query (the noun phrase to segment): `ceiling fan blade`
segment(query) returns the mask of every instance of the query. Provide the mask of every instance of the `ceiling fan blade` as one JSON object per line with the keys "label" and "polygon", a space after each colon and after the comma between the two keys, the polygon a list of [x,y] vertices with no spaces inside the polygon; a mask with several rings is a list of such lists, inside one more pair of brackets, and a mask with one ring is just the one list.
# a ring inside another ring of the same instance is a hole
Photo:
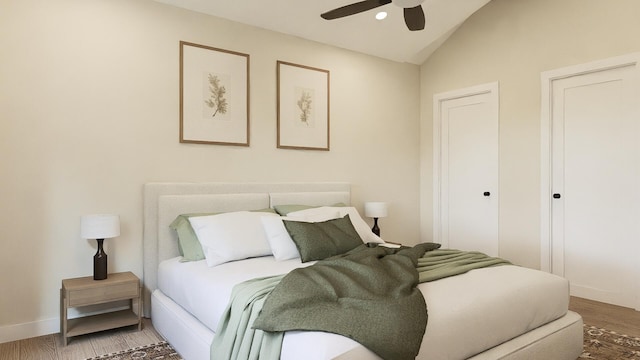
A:
{"label": "ceiling fan blade", "polygon": [[404,8],[404,14],[405,22],[409,30],[414,31],[423,30],[425,26],[425,17],[424,12],[421,5],[411,8]]}
{"label": "ceiling fan blade", "polygon": [[355,14],[369,10],[388,4],[392,2],[392,0],[367,0],[363,1],[344,6],[321,14],[322,19],[330,20],[339,18]]}

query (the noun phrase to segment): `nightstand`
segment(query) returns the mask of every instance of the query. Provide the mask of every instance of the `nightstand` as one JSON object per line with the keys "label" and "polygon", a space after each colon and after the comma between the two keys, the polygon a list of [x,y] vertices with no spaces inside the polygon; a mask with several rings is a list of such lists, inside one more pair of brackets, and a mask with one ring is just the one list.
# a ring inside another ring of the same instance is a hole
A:
{"label": "nightstand", "polygon": [[[68,338],[85,334],[132,325],[138,325],[138,331],[142,328],[141,315],[142,305],[140,280],[132,272],[111,273],[105,280],[94,280],[92,276],[62,280],[62,285],[60,295],[60,329],[64,345],[67,345]],[[69,308],[107,303],[129,299],[129,309],[71,319],[67,319],[67,313]],[[136,303],[137,311],[133,308]]]}

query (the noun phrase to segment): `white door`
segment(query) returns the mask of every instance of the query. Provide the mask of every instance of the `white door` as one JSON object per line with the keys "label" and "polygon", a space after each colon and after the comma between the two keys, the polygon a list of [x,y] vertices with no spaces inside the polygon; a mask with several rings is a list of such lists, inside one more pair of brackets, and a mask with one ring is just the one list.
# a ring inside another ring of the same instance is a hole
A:
{"label": "white door", "polygon": [[638,68],[636,63],[621,62],[617,67],[602,63],[588,71],[581,67],[568,69],[570,76],[558,76],[549,82],[550,146],[550,209],[550,266],[553,273],[566,277],[571,282],[571,295],[628,307],[638,307],[638,288],[640,243],[640,179],[638,170],[640,165],[638,87]]}
{"label": "white door", "polygon": [[492,256],[498,255],[498,108],[498,83],[493,83],[434,95],[434,240],[449,248],[480,251]]}

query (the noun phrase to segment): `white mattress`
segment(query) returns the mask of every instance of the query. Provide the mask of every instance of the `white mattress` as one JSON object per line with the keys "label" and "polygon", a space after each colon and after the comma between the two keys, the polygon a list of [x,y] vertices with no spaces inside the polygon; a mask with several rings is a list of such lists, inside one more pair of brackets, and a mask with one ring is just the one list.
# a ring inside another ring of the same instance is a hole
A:
{"label": "white mattress", "polygon": [[[563,316],[568,310],[569,293],[568,280],[540,271],[510,265],[473,270],[468,273],[418,285],[425,298],[429,316],[427,327],[418,359],[462,359],[467,358]],[[159,264],[158,283],[160,291],[202,322],[206,326],[214,332],[227,305],[233,284],[249,279],[285,273],[297,267],[310,265],[300,263],[299,259],[277,262],[271,256],[223,264],[212,268],[207,267],[204,261],[180,263],[178,258],[169,259]],[[311,354],[318,359],[330,358],[360,346],[353,341],[338,335],[315,332],[292,332],[285,335],[282,358],[287,359],[287,353],[295,354],[315,343],[315,349],[325,348],[317,346],[318,341],[325,342],[331,345],[325,354]],[[464,347],[458,342],[464,338]]]}

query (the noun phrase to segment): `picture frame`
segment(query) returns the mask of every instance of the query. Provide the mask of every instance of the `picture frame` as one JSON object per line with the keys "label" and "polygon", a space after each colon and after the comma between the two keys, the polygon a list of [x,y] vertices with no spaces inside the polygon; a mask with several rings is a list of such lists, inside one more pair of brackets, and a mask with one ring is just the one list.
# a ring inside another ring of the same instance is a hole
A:
{"label": "picture frame", "polygon": [[250,56],[246,54],[188,42],[180,40],[180,143],[212,144],[223,145],[250,146],[250,85],[249,80]]}
{"label": "picture frame", "polygon": [[278,60],[277,65],[277,148],[286,149],[297,149],[330,151],[330,71]]}

